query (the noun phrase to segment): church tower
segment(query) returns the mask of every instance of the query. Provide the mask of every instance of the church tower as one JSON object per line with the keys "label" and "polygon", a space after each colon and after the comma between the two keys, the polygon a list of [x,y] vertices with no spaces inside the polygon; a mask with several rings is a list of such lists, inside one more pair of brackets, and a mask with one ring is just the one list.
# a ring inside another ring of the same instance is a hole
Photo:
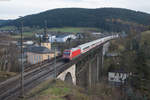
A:
{"label": "church tower", "polygon": [[45,19],[45,24],[43,38],[42,39],[41,46],[48,48],[50,51],[51,49],[51,43],[49,42],[49,38],[47,32],[47,21]]}

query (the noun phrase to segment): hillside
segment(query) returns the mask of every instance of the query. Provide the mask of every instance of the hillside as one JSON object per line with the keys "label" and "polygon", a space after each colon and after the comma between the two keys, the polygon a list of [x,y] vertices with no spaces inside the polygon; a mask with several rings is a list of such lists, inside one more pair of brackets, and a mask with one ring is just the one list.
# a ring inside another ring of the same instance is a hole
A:
{"label": "hillside", "polygon": [[5,21],[6,20],[0,20],[0,25],[2,25]]}
{"label": "hillside", "polygon": [[2,25],[6,23],[10,22],[10,20],[0,20],[0,25]]}
{"label": "hillside", "polygon": [[90,88],[92,89],[87,88],[85,91],[85,89],[78,86],[75,86],[59,80],[47,80],[36,87],[29,92],[27,94],[26,98],[23,99],[26,100],[119,100],[120,96],[121,98],[120,91],[116,88],[110,87],[109,85],[105,83],[106,84],[102,83],[97,85],[96,88]]}
{"label": "hillside", "polygon": [[5,26],[10,26],[10,25],[14,26],[18,26],[21,20],[22,21],[23,21],[25,26],[36,27],[43,27],[44,25],[44,20],[47,20],[49,29],[50,28],[53,27],[93,27],[100,28],[104,30],[111,31],[116,31],[129,30],[129,27],[132,25],[139,27],[142,27],[146,25],[150,25],[150,14],[135,11],[126,9],[118,8],[106,8],[92,9],[74,8],[64,8],[60,9],[56,9],[50,10],[36,14],[26,16],[22,18],[17,19],[4,25]]}

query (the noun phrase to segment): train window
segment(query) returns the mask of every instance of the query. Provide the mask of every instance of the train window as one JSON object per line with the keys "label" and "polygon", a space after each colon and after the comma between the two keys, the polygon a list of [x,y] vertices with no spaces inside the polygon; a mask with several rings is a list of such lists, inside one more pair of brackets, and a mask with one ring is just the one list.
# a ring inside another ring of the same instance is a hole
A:
{"label": "train window", "polygon": [[70,55],[70,52],[64,52],[65,55]]}
{"label": "train window", "polygon": [[83,50],[87,49],[88,47],[89,49],[89,45],[87,48],[86,46]]}

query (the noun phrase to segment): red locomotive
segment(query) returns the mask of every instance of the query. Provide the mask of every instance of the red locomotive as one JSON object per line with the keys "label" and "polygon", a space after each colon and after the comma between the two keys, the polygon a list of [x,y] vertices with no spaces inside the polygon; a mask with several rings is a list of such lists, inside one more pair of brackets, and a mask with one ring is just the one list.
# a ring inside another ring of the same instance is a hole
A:
{"label": "red locomotive", "polygon": [[65,50],[63,54],[63,58],[66,59],[72,60],[72,59],[81,54],[81,50],[78,48],[72,48],[69,50]]}

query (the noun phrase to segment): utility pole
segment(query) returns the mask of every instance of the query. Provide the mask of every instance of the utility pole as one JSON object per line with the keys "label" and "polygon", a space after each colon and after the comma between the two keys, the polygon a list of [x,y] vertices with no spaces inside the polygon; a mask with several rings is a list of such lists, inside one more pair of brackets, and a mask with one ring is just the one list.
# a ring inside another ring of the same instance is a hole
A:
{"label": "utility pole", "polygon": [[21,93],[20,97],[23,98],[24,98],[24,76],[23,73],[24,75],[24,71],[23,58],[23,21],[21,21]]}
{"label": "utility pole", "polygon": [[55,79],[57,77],[56,72],[56,45],[55,47],[55,54],[54,52],[55,59],[54,63],[55,71]]}

